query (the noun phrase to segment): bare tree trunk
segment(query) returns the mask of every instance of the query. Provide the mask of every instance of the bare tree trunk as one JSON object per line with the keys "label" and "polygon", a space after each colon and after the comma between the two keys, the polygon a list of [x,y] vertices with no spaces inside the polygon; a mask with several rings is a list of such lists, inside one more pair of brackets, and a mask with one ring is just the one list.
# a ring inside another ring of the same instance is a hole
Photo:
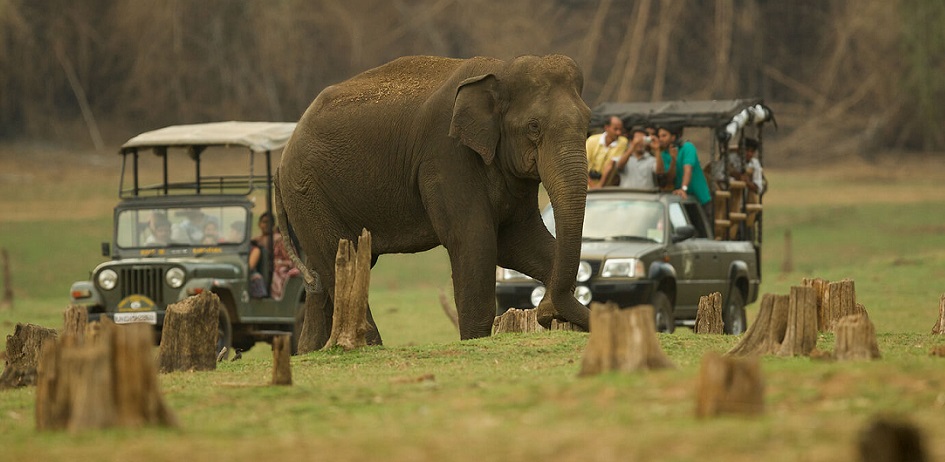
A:
{"label": "bare tree trunk", "polygon": [[716,0],[715,5],[715,53],[715,72],[705,92],[708,99],[714,98],[729,94],[728,90],[731,85],[731,72],[729,68],[731,60],[733,24],[734,20],[734,6],[732,0]]}
{"label": "bare tree trunk", "polygon": [[595,81],[593,76],[604,23],[613,0],[601,0],[596,10],[594,18],[591,23],[589,31],[585,36],[582,48],[582,67],[585,72],[585,81],[590,82]]}
{"label": "bare tree trunk", "polygon": [[942,295],[940,299],[939,310],[938,318],[932,330],[932,334],[936,335],[940,335],[945,334],[945,294]]}
{"label": "bare tree trunk", "polygon": [[651,97],[651,101],[659,101],[663,99],[664,90],[669,57],[672,52],[672,45],[671,38],[676,26],[675,24],[683,6],[688,2],[677,0],[661,0],[659,11],[660,19],[657,40],[657,51]]}
{"label": "bare tree trunk", "polygon": [[642,52],[645,48],[644,45],[647,28],[647,24],[650,18],[650,12],[651,0],[643,0],[638,3],[635,16],[635,21],[631,30],[630,43],[634,45],[630,48],[626,64],[621,81],[618,87],[617,96],[617,101],[630,101],[632,96],[632,84]]}
{"label": "bare tree trunk", "polygon": [[791,230],[789,229],[785,231],[784,238],[784,254],[781,269],[782,274],[788,274],[793,272],[793,254],[792,237]]}
{"label": "bare tree trunk", "polygon": [[708,352],[703,356],[697,386],[696,416],[700,418],[712,417],[724,414],[739,414],[756,415],[764,412],[764,388],[759,359],[755,356],[747,358],[734,358],[724,357],[715,352]]}
{"label": "bare tree trunk", "polygon": [[347,350],[363,347],[367,345],[366,334],[370,328],[367,321],[368,295],[370,280],[371,246],[371,234],[364,228],[358,241],[357,250],[350,241],[343,239],[339,242],[335,266],[335,299],[331,333],[324,350],[337,345]]}

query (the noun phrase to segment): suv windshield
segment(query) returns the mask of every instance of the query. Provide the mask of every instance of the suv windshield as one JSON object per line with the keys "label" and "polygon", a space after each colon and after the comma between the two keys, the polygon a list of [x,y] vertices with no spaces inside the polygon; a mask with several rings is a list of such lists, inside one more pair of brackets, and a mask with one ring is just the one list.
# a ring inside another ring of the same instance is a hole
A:
{"label": "suv windshield", "polygon": [[124,248],[216,245],[223,244],[242,244],[247,236],[247,209],[239,206],[211,206],[190,208],[176,207],[122,210],[117,217],[117,246]]}
{"label": "suv windshield", "polygon": [[[663,243],[665,226],[663,206],[660,202],[630,199],[608,199],[604,200],[588,200],[586,206],[583,230],[583,241],[617,241],[621,240],[632,241],[636,240]],[[549,205],[542,214],[546,226],[554,235],[555,227],[553,211]]]}

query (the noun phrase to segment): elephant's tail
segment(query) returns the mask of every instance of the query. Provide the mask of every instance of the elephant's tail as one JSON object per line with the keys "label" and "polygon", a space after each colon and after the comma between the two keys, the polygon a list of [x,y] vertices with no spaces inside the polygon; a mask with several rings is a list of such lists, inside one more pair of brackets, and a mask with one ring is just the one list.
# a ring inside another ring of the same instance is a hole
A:
{"label": "elephant's tail", "polygon": [[320,282],[316,274],[307,267],[298,255],[297,248],[298,239],[291,224],[288,219],[282,200],[279,184],[279,169],[278,166],[273,176],[273,181],[272,185],[274,195],[276,223],[284,234],[283,244],[292,262],[299,270],[303,278],[307,292],[313,293],[321,291]]}

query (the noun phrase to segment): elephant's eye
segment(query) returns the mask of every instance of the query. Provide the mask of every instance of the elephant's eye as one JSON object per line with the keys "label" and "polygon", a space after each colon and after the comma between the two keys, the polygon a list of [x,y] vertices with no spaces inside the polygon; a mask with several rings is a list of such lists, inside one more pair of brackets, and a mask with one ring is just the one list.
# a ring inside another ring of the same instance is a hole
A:
{"label": "elephant's eye", "polygon": [[535,135],[539,134],[540,132],[540,127],[538,121],[534,120],[530,120],[528,124],[528,130],[530,134]]}

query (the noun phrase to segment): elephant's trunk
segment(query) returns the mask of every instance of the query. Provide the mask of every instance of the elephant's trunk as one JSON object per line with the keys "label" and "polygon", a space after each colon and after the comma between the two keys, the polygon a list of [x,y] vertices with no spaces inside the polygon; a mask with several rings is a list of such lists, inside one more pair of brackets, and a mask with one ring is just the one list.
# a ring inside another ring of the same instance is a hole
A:
{"label": "elephant's trunk", "polygon": [[[558,315],[569,321],[587,329],[588,325],[589,311],[574,298],[573,290],[580,259],[582,234],[587,190],[587,157],[582,145],[579,149],[565,149],[557,150],[551,162],[539,162],[538,170],[548,194],[553,208],[555,220],[556,247],[551,274],[545,284],[547,289],[545,302],[550,301]],[[543,308],[538,316],[543,325],[550,324],[549,311]]]}

